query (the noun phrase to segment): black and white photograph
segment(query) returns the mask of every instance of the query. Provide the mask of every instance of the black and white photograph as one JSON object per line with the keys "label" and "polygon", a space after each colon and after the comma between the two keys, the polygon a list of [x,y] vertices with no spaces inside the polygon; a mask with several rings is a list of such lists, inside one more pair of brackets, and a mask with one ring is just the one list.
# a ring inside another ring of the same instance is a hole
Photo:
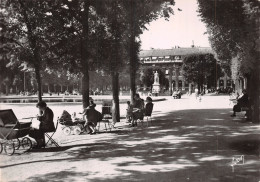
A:
{"label": "black and white photograph", "polygon": [[260,182],[260,0],[0,0],[0,182],[231,182]]}

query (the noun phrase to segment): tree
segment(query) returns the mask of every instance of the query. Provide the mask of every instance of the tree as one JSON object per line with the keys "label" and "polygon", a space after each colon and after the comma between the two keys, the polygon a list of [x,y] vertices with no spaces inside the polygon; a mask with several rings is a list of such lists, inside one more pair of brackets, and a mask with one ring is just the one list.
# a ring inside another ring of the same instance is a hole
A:
{"label": "tree", "polygon": [[107,74],[111,75],[112,83],[112,117],[114,123],[120,121],[119,96],[119,75],[121,71],[121,74],[126,64],[125,60],[127,55],[125,47],[126,47],[126,42],[124,37],[127,37],[127,33],[128,33],[126,24],[124,19],[126,11],[122,5],[122,0],[115,1],[105,1],[105,9],[102,14],[103,22],[106,28],[105,31],[100,31],[102,40],[98,42],[99,46],[98,51],[99,59],[96,61],[100,60],[99,64],[102,64],[102,70],[106,72]]}
{"label": "tree", "polygon": [[233,65],[237,65],[239,67],[232,67],[232,71],[244,76],[248,79],[248,87],[250,98],[250,105],[253,109],[253,122],[259,122],[259,92],[260,94],[259,85],[254,83],[259,83],[259,50],[259,11],[260,3],[256,0],[248,0],[226,1],[217,0],[213,3],[206,0],[198,0],[199,4],[199,12],[202,19],[207,25],[210,42],[213,49],[217,54],[221,62],[230,65],[232,59],[240,63],[236,64],[232,63]]}
{"label": "tree", "polygon": [[[215,59],[213,54],[206,54],[199,53],[195,54],[190,54],[184,57],[183,64],[182,68],[185,79],[189,81],[190,82],[194,82],[198,84],[198,88],[201,93],[203,90],[203,85],[207,83],[207,81],[211,80],[211,82],[216,81],[222,75],[220,66],[221,65],[217,64],[217,60]],[[218,71],[216,75],[216,70]]]}
{"label": "tree", "polygon": [[50,29],[50,33],[55,38],[52,47],[53,56],[57,58],[57,62],[64,65],[61,69],[68,70],[72,74],[76,74],[82,77],[82,91],[83,108],[87,107],[89,104],[89,71],[95,71],[100,68],[99,61],[96,60],[100,57],[97,53],[99,50],[99,43],[103,36],[106,28],[100,15],[104,13],[103,12],[105,1],[83,0],[74,1],[62,0],[49,2],[49,10],[52,18],[57,22],[56,29]]}
{"label": "tree", "polygon": [[45,27],[48,27],[48,16],[46,13],[46,9],[44,8],[47,3],[46,1],[35,1],[31,0],[27,1],[21,0],[16,0],[12,1],[8,0],[3,0],[5,1],[1,1],[1,17],[2,21],[1,26],[1,39],[3,42],[5,48],[4,57],[9,60],[9,64],[14,66],[21,65],[27,65],[33,69],[35,73],[37,82],[38,96],[38,100],[42,101],[41,84],[41,70],[45,70],[45,57],[48,51],[46,45],[48,40],[46,36]]}
{"label": "tree", "polygon": [[146,26],[148,24],[152,21],[157,19],[161,17],[169,18],[170,14],[173,14],[173,11],[170,5],[174,5],[174,0],[124,0],[123,3],[126,13],[125,21],[128,25],[129,33],[128,45],[127,47],[129,58],[129,64],[130,82],[131,98],[131,102],[133,103],[135,91],[136,91],[136,83],[135,85],[136,77],[136,72],[138,67],[139,61],[138,57],[140,45],[140,42],[137,41],[137,39],[143,32],[143,30],[147,29]]}

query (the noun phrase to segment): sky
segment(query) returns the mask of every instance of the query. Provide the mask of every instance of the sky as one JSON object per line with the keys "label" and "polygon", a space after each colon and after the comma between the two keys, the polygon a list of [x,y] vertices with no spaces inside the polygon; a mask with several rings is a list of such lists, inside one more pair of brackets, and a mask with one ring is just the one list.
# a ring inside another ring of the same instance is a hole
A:
{"label": "sky", "polygon": [[[163,18],[154,21],[147,25],[148,30],[145,30],[143,34],[140,37],[142,42],[141,49],[143,50],[147,50],[152,48],[157,49],[168,49],[172,48],[176,46],[185,47],[191,47],[193,40],[195,46],[206,47],[210,47],[207,34],[203,35],[206,31],[206,27],[204,23],[200,19],[197,12],[198,7],[197,0],[175,0],[175,6],[173,7],[174,13],[169,19],[169,21],[167,21]],[[178,11],[178,8],[182,10],[183,11]]]}

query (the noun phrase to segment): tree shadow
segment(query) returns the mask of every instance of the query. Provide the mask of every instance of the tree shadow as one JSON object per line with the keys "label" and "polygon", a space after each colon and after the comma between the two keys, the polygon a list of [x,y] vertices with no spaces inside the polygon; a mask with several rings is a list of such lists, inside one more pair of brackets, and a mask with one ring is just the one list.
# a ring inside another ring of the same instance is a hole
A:
{"label": "tree shadow", "polygon": [[[105,137],[99,137],[92,139],[91,143],[76,145],[66,146],[61,149],[49,149],[52,157],[62,152],[67,155],[64,159],[31,161],[30,163],[47,162],[50,166],[53,164],[63,166],[66,161],[66,166],[61,169],[41,175],[34,175],[25,181],[42,181],[46,180],[51,181],[76,181],[85,177],[87,181],[190,181],[203,182],[207,181],[211,182],[218,181],[254,181],[259,180],[259,164],[255,162],[259,156],[259,146],[260,142],[259,137],[258,130],[247,123],[243,123],[235,122],[230,116],[230,109],[205,109],[203,110],[183,110],[169,113],[154,118],[152,126],[141,128],[142,127],[133,128],[125,127],[126,130],[113,130],[105,135]],[[234,155],[245,155],[247,160],[244,165],[239,166],[235,166],[235,172],[233,172],[230,164]],[[73,167],[74,165],[86,166],[79,170]]]}

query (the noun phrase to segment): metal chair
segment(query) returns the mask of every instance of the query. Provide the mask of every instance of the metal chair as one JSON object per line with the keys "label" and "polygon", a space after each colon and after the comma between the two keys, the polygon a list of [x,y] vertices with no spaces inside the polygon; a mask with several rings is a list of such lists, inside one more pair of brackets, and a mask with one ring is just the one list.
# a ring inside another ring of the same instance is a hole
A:
{"label": "metal chair", "polygon": [[152,124],[152,113],[154,104],[152,103],[148,103],[147,105],[146,103],[145,109],[144,118],[146,118],[147,123],[147,127],[149,124],[149,119],[151,124]]}
{"label": "metal chair", "polygon": [[45,135],[48,139],[48,140],[45,145],[46,147],[49,142],[54,144],[56,147],[60,147],[56,141],[52,138],[55,133],[56,133],[58,126],[59,121],[58,123],[58,121],[56,122],[55,131],[51,133],[51,132],[44,133]]}
{"label": "metal chair", "polygon": [[[111,126],[109,119],[112,119],[112,115],[111,106],[109,105],[106,106],[102,106],[102,113],[103,119],[100,121],[98,121],[98,127],[97,131],[99,132],[100,128],[100,123],[103,122],[105,126],[105,131],[106,129],[106,132],[109,127],[110,132],[113,126]],[[107,126],[108,124],[108,128]]]}

